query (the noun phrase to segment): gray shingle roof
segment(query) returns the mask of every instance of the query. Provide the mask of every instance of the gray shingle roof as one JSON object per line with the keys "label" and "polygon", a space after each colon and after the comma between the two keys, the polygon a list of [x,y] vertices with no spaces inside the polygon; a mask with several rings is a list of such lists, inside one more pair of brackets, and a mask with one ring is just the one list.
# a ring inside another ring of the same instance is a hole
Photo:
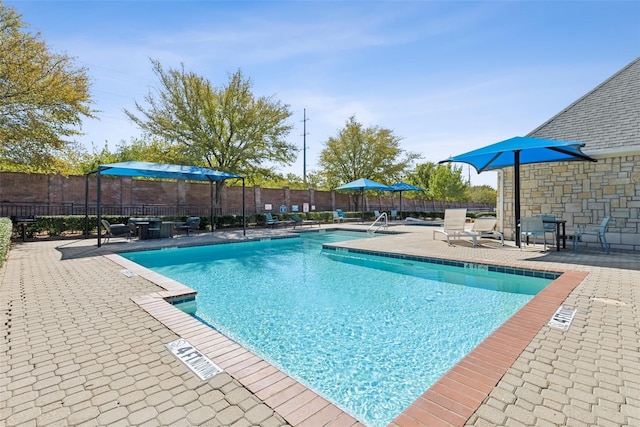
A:
{"label": "gray shingle roof", "polygon": [[618,72],[549,120],[531,132],[528,136],[585,142],[586,146],[583,151],[593,154],[622,151],[640,150],[640,56]]}

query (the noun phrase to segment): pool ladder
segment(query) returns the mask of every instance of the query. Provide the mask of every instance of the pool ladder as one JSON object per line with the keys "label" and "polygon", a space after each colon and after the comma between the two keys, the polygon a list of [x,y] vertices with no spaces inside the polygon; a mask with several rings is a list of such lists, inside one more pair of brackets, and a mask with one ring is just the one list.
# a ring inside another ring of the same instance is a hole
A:
{"label": "pool ladder", "polygon": [[386,230],[388,226],[388,217],[386,212],[382,212],[369,227],[366,232],[372,234],[374,233],[382,227]]}

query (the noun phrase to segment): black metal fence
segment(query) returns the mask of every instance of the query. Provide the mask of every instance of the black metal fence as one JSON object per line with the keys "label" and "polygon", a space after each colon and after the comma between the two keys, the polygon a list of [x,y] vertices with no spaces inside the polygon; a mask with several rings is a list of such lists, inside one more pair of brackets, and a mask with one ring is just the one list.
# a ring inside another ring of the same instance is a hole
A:
{"label": "black metal fence", "polygon": [[[0,203],[0,217],[25,216],[51,216],[90,215],[97,215],[97,205],[89,205],[87,210],[84,205],[70,203],[56,204],[22,203]],[[101,215],[124,216],[129,216],[133,217],[144,216],[172,216],[176,217],[191,216],[211,216],[211,210],[209,206],[196,205],[192,206],[185,205],[181,206],[157,205],[118,206],[101,205]],[[242,209],[232,208],[216,208],[215,215],[242,215]]]}
{"label": "black metal fence", "polygon": [[[195,216],[206,217],[211,215],[211,207],[202,205],[154,205],[150,204],[130,206],[114,205],[106,205],[102,204],[101,215],[139,217],[150,216],[173,217],[180,217]],[[59,204],[29,203],[0,203],[0,217],[25,216],[50,216],[89,215],[97,215],[97,208],[95,204],[89,205],[86,212],[84,204],[65,203]],[[448,208],[466,208],[472,212],[495,212],[495,204],[489,204],[465,202],[455,202],[433,201],[418,199],[408,199],[403,201],[402,212],[443,212]],[[384,211],[399,210],[398,204],[380,203],[374,201],[367,204],[365,210],[379,210]],[[230,208],[220,207],[213,213],[217,216],[236,215],[242,215],[242,208]],[[316,211],[330,211],[335,208],[329,207],[316,206]],[[347,210],[353,210],[348,206],[335,206]],[[246,214],[261,213],[252,211],[247,210]]]}

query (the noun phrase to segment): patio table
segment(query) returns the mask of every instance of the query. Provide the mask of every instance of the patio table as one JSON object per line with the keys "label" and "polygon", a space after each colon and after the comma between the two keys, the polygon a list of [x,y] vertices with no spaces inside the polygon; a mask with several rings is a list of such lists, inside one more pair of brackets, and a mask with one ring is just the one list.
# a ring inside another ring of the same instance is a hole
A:
{"label": "patio table", "polygon": [[562,238],[562,248],[566,250],[566,220],[556,219],[544,218],[542,223],[549,224],[555,224],[556,230],[556,245],[557,251],[560,251],[560,242]]}

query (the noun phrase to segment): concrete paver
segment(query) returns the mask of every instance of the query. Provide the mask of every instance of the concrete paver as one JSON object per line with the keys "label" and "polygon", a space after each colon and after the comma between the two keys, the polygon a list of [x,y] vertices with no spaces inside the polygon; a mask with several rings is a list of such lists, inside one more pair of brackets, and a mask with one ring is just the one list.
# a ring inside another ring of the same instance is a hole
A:
{"label": "concrete paver", "polygon": [[[223,363],[225,372],[203,383],[163,346],[181,336],[150,311],[161,294],[159,284],[173,294],[181,287],[163,278],[125,277],[109,252],[155,246],[243,240],[239,232],[233,231],[157,241],[127,242],[120,238],[98,249],[94,240],[15,242],[0,275],[0,425],[176,425],[179,421],[197,425],[354,425],[356,421],[271,367],[236,346],[225,345],[224,337],[210,339],[209,332],[191,328],[190,323],[182,323],[186,334],[195,334]],[[344,243],[344,247],[553,271],[575,271],[587,273],[562,304],[578,309],[575,319],[567,332],[548,327],[536,328],[528,344],[488,390],[479,407],[473,409],[465,421],[448,425],[591,425],[640,426],[640,254],[615,252],[610,255],[588,250],[539,253],[540,248],[528,247],[524,251],[488,240],[476,249],[462,241],[450,246],[431,237],[430,227],[400,226],[389,228],[404,234]],[[438,384],[439,396],[451,396],[439,403],[431,400],[423,402],[442,426],[450,404],[468,406],[467,397],[456,393],[453,381]],[[284,230],[249,230],[251,237],[270,236],[288,232]],[[394,420],[395,425],[414,425],[411,410]]]}

